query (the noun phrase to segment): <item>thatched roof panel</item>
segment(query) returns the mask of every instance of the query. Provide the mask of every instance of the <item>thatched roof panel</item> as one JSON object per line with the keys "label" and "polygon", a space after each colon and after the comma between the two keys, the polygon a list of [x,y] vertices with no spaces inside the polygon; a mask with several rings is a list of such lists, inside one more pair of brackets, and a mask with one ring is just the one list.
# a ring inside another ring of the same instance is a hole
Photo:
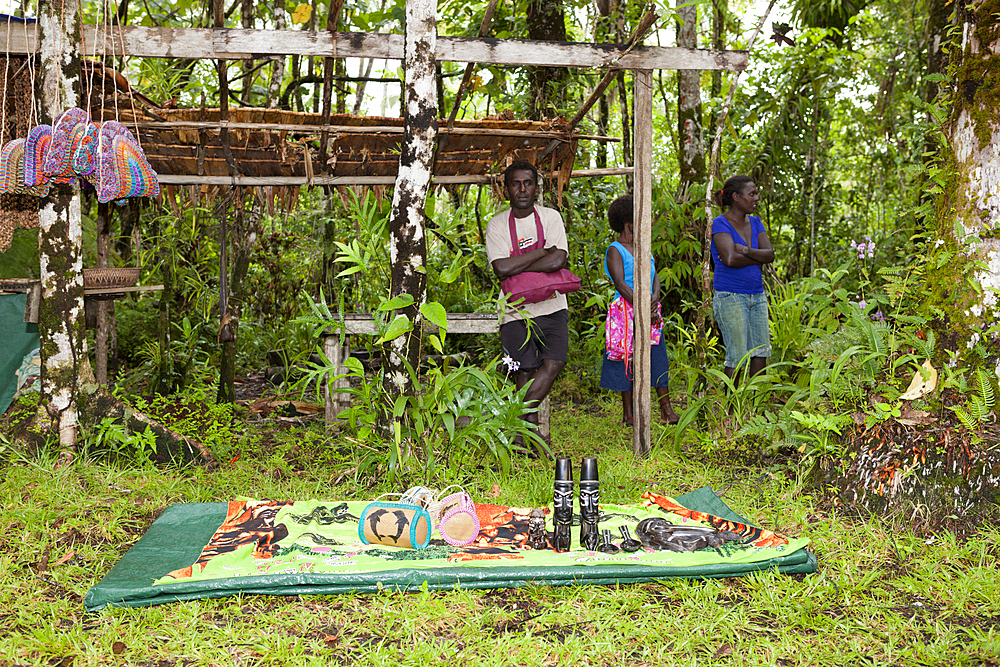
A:
{"label": "thatched roof panel", "polygon": [[[396,117],[332,115],[324,132],[319,114],[252,108],[233,108],[228,112],[229,151],[240,173],[245,176],[307,177],[306,152],[314,175],[395,177],[403,139],[403,119]],[[482,176],[501,172],[508,160],[516,156],[537,160],[553,139],[562,139],[559,149],[551,153],[560,157],[554,166],[545,161],[545,168],[560,171],[568,159],[570,167],[575,156],[575,141],[567,142],[566,134],[555,123],[499,118],[456,122],[453,128],[440,127],[435,176]],[[199,176],[230,176],[231,172],[221,138],[220,109],[173,109],[156,111],[157,120],[121,108],[114,114],[135,132],[153,168],[161,175],[189,176],[194,184]],[[321,164],[320,141],[325,134],[327,164]],[[180,128],[177,123],[197,125]],[[108,109],[105,118],[114,117]]]}

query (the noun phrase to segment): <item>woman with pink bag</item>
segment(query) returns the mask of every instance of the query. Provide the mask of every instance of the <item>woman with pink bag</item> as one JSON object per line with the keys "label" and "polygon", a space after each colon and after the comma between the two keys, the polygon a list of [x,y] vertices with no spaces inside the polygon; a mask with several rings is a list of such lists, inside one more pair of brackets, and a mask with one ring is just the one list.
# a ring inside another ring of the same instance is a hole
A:
{"label": "woman with pink bag", "polygon": [[[633,426],[633,362],[634,320],[632,304],[633,298],[634,237],[633,224],[633,196],[625,195],[616,199],[609,207],[608,218],[612,231],[618,234],[618,239],[607,248],[605,258],[605,272],[612,281],[616,289],[615,299],[610,303],[606,323],[606,351],[603,362],[600,386],[605,389],[620,392],[622,396],[623,422],[625,426]],[[679,420],[670,403],[668,384],[669,363],[662,334],[662,318],[659,300],[660,284],[653,262],[652,270],[652,319],[651,378],[659,400],[661,423],[676,424]]]}

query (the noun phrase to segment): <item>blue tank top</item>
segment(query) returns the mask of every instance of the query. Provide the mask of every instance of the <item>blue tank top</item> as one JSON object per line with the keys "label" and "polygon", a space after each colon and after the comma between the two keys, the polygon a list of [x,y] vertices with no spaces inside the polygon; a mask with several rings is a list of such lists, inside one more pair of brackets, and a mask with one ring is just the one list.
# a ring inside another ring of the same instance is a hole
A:
{"label": "blue tank top", "polygon": [[[618,250],[623,262],[624,278],[626,283],[629,287],[634,289],[634,257],[623,245],[615,241],[606,250],[604,262],[604,269],[606,274],[609,279],[611,278],[608,268],[607,257],[607,253],[610,248],[614,247]],[[655,260],[651,254],[651,269],[650,284],[651,294],[653,292],[656,272],[655,267]],[[616,289],[615,298],[621,296]]]}
{"label": "blue tank top", "polygon": [[763,283],[761,266],[757,264],[741,268],[734,268],[726,266],[722,262],[714,240],[714,233],[727,233],[731,235],[735,244],[745,245],[750,248],[759,248],[758,235],[765,231],[764,227],[759,217],[749,216],[750,226],[750,239],[743,239],[723,214],[713,220],[711,252],[714,263],[714,274],[713,287],[715,291],[721,291],[746,294],[758,294],[763,292]]}

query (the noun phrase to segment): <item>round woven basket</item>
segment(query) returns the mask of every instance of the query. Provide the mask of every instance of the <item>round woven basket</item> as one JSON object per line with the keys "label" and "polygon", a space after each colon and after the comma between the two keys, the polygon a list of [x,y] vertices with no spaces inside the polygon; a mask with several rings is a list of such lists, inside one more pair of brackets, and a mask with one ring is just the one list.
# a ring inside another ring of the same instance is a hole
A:
{"label": "round woven basket", "polygon": [[141,267],[121,267],[117,268],[92,268],[83,270],[83,281],[85,289],[98,289],[131,287],[137,283],[141,273]]}

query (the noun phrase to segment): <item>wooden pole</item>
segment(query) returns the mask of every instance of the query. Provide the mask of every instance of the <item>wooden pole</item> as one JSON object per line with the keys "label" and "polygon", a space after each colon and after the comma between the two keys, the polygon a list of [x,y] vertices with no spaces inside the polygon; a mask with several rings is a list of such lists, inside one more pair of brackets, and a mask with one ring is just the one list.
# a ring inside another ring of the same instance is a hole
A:
{"label": "wooden pole", "polygon": [[[246,176],[213,176],[186,174],[160,174],[157,179],[161,185],[218,185],[291,187],[308,184],[323,186],[365,185],[370,186],[396,184],[397,177],[392,175],[376,176],[315,176],[311,179],[306,176],[262,176],[258,177]],[[431,180],[434,184],[441,185],[482,184],[499,183],[502,174],[467,175],[435,176]],[[617,168],[574,170],[570,173],[571,178],[624,176],[631,176],[633,168]],[[556,174],[540,170],[540,177],[551,177]]]}
{"label": "wooden pole", "polygon": [[[448,121],[447,125],[448,129],[452,128],[457,116],[465,90],[471,81],[472,75],[476,64],[470,61],[467,65],[461,82],[456,94]],[[490,0],[483,17],[479,31],[479,37],[486,37],[497,5],[499,0]]]}
{"label": "wooden pole", "polygon": [[652,70],[636,70],[634,74],[634,208],[635,254],[633,284],[636,335],[635,340],[633,392],[634,429],[633,434],[633,454],[638,459],[648,455],[651,448],[651,369],[650,365],[651,295],[652,177]]}
{"label": "wooden pole", "polygon": [[[326,57],[324,61],[324,73],[321,124],[328,125],[331,114],[333,77],[335,65],[333,57]],[[330,2],[326,25],[326,30],[336,35],[339,19],[339,14],[342,8],[343,0],[334,0]],[[327,169],[327,153],[328,133],[324,131],[320,136],[320,171],[325,173]]]}

